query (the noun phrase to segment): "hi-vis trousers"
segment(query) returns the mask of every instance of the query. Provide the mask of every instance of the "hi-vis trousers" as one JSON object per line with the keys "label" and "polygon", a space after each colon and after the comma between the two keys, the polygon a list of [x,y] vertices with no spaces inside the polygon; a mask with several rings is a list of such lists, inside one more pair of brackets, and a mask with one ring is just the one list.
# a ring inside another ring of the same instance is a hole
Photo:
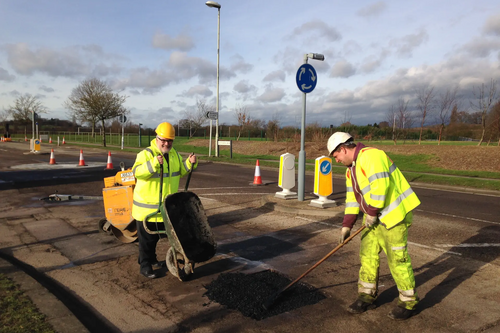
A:
{"label": "hi-vis trousers", "polygon": [[361,242],[360,255],[361,266],[359,274],[358,289],[358,298],[369,303],[373,303],[377,297],[380,260],[379,255],[382,250],[385,252],[390,270],[390,271],[399,291],[399,295],[398,306],[411,310],[415,308],[419,300],[418,296],[415,290],[415,280],[410,257],[407,250],[407,243],[408,229],[412,222],[413,215],[410,211],[401,223],[388,230],[382,225],[378,223],[371,227],[363,230]]}

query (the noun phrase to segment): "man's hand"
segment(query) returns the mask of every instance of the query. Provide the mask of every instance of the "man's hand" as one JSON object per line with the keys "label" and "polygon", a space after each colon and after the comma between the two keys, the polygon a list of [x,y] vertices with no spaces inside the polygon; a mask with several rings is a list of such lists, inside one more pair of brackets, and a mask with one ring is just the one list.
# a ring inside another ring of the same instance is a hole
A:
{"label": "man's hand", "polygon": [[351,228],[346,227],[342,227],[341,232],[340,238],[339,240],[339,244],[345,243],[344,242],[350,235]]}
{"label": "man's hand", "polygon": [[378,219],[378,217],[376,216],[366,215],[365,222],[365,226],[368,228],[372,227],[373,225],[377,223]]}
{"label": "man's hand", "polygon": [[193,153],[191,153],[188,158],[189,158],[189,161],[192,162],[190,163],[194,165],[196,163],[197,159],[196,155]]}
{"label": "man's hand", "polygon": [[157,156],[157,158],[159,162],[159,164],[163,164],[163,157],[161,154]]}

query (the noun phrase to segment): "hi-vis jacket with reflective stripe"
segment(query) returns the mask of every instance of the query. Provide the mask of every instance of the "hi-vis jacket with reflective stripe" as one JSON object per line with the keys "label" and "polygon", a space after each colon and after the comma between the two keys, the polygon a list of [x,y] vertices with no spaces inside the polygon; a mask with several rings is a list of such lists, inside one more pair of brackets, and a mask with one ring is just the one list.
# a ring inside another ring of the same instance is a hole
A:
{"label": "hi-vis jacket with reflective stripe", "polygon": [[[146,216],[156,211],[159,206],[160,178],[160,164],[157,157],[161,152],[156,145],[156,139],[151,140],[151,146],[138,153],[134,164],[132,170],[136,179],[137,179],[133,195],[133,202],[132,215],[135,220],[139,221],[143,221]],[[173,147],[164,160],[163,168],[164,172],[163,177],[162,201],[169,194],[176,193],[178,190],[180,178],[187,174],[193,166],[187,157],[183,163],[182,158]],[[160,213],[147,220],[150,222],[164,222]],[[198,163],[196,163],[193,168],[196,169]],[[168,164],[166,160],[168,156]]]}
{"label": "hi-vis jacket with reflective stripe", "polygon": [[385,153],[381,150],[358,143],[356,147],[352,164],[346,171],[346,205],[343,226],[352,228],[360,210],[366,214],[373,216],[378,216],[380,223],[389,229],[396,225],[404,219],[407,213],[417,207],[420,203],[418,198],[401,172]]}

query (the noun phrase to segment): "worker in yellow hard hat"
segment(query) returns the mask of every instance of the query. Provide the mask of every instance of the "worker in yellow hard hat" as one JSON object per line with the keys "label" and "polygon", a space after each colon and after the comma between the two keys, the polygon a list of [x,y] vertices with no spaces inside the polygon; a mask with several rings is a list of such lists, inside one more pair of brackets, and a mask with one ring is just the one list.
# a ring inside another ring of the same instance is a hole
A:
{"label": "worker in yellow hard hat", "polygon": [[[156,255],[156,247],[160,234],[150,234],[144,229],[143,221],[145,217],[157,211],[160,203],[159,195],[161,190],[162,195],[161,202],[169,195],[178,191],[180,178],[184,176],[197,167],[198,163],[196,156],[192,153],[183,161],[182,157],[173,147],[173,142],[175,138],[175,129],[169,122],[163,122],[155,129],[156,137],[151,141],[151,145],[137,154],[132,170],[136,179],[136,184],[133,195],[133,202],[132,215],[136,221],[139,244],[139,257],[140,273],[147,278],[156,278],[157,276],[152,267],[162,267],[165,262],[158,262]],[[153,231],[160,230],[165,230],[161,213],[148,218],[148,229]],[[160,177],[161,167],[163,167],[163,184],[160,190]]]}
{"label": "worker in yellow hard hat", "polygon": [[389,317],[396,320],[405,320],[414,314],[419,299],[415,289],[415,280],[410,257],[407,248],[408,229],[412,222],[412,211],[421,203],[401,172],[384,151],[375,148],[367,147],[361,143],[356,144],[350,134],[342,132],[336,132],[329,139],[327,145],[329,155],[347,167],[346,174],[346,198],[345,211],[340,238],[341,244],[347,239],[360,211],[364,213],[363,222],[366,228],[362,233],[360,253],[361,268],[359,272],[358,289],[358,296],[355,302],[346,309],[351,313],[356,314],[375,308],[375,301],[378,295],[379,263],[380,265],[379,253],[383,250],[386,254],[389,267],[398,289],[399,295],[398,305],[389,313]]}

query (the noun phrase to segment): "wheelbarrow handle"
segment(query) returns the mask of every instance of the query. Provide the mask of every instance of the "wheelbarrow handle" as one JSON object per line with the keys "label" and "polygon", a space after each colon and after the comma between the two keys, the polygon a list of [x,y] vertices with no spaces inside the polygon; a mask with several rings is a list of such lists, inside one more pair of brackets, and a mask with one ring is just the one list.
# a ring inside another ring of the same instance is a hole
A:
{"label": "wheelbarrow handle", "polygon": [[[193,170],[193,166],[194,166],[192,163],[190,170],[189,170],[187,179],[185,184],[185,188],[184,191],[187,192],[189,185],[189,181],[190,183],[191,175]],[[194,152],[193,154],[192,152],[190,156],[194,154]]]}

